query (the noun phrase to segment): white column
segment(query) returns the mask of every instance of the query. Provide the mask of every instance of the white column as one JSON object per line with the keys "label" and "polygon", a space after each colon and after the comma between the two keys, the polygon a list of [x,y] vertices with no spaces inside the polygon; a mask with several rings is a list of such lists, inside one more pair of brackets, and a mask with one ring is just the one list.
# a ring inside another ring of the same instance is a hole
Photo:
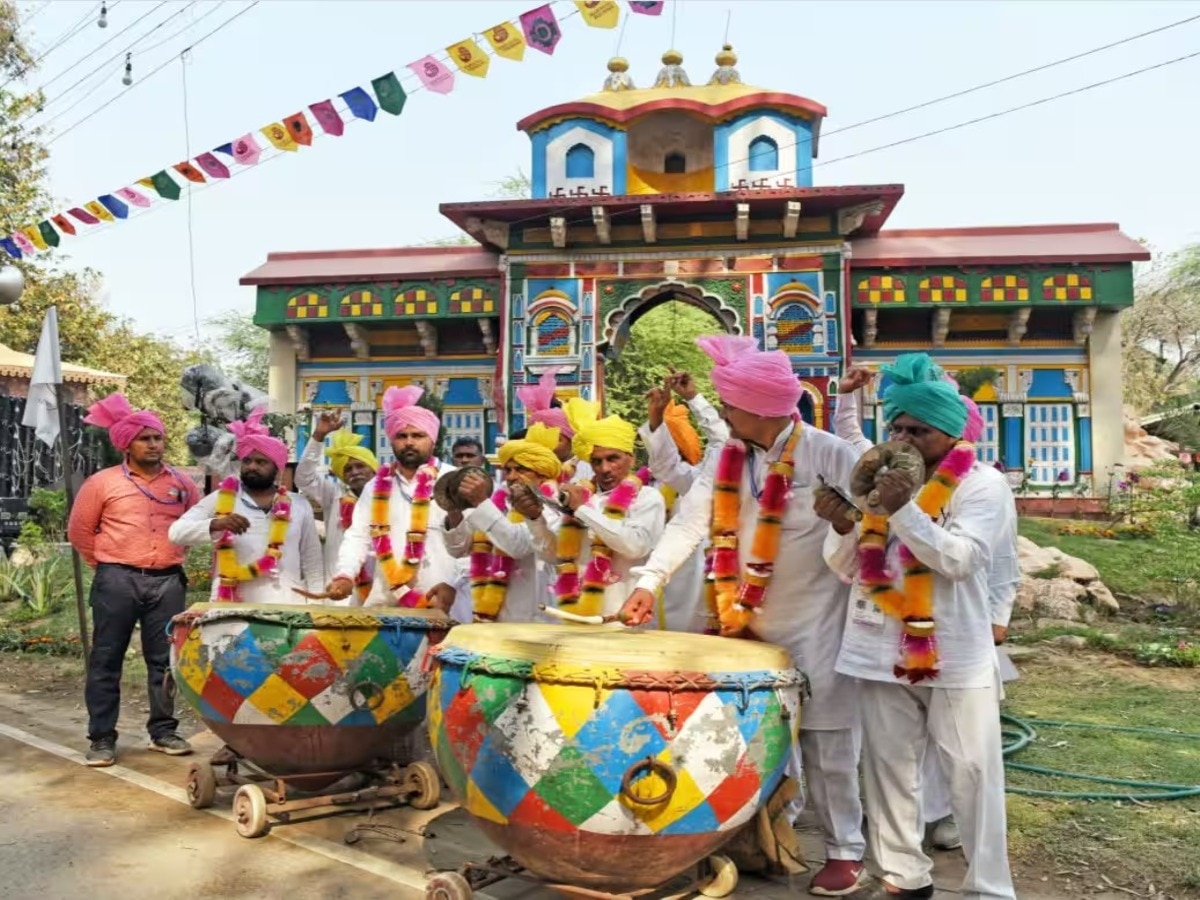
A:
{"label": "white column", "polygon": [[268,392],[270,399],[269,411],[290,415],[296,412],[297,377],[295,349],[287,333],[281,329],[270,332],[269,353]]}
{"label": "white column", "polygon": [[1093,468],[1096,486],[1100,492],[1106,489],[1112,467],[1124,458],[1124,430],[1122,396],[1122,363],[1119,313],[1112,311],[1099,311],[1088,342],[1091,423],[1093,447]]}

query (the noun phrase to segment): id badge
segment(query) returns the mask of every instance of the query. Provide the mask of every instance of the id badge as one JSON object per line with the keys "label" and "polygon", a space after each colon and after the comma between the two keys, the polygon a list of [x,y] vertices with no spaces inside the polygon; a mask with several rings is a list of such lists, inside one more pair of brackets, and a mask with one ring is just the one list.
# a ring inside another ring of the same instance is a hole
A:
{"label": "id badge", "polygon": [[858,626],[876,629],[881,629],[884,625],[884,615],[882,611],[872,600],[865,596],[859,594],[854,600],[853,623]]}

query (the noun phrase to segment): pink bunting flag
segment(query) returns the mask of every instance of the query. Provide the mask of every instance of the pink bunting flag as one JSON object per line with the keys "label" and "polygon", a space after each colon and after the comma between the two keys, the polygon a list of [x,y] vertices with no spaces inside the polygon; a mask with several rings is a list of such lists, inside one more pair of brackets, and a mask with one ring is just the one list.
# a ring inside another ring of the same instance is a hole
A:
{"label": "pink bunting flag", "polygon": [[443,94],[449,94],[454,89],[454,75],[448,68],[430,55],[407,65],[414,72],[425,87],[432,91]]}
{"label": "pink bunting flag", "polygon": [[550,5],[550,3],[528,11],[520,15],[520,22],[525,35],[527,44],[549,55],[553,54],[556,47],[561,38],[561,33],[557,19]]}
{"label": "pink bunting flag", "polygon": [[144,208],[148,207],[152,204],[149,199],[143,195],[129,187],[125,187],[115,191],[116,196],[134,206]]}
{"label": "pink bunting flag", "polygon": [[308,107],[324,132],[332,136],[341,136],[344,132],[345,124],[334,106],[332,100],[327,100],[312,104]]}
{"label": "pink bunting flag", "polygon": [[222,162],[211,152],[206,152],[196,157],[195,161],[203,171],[211,177],[220,179],[229,178],[231,174],[227,166]]}
{"label": "pink bunting flag", "polygon": [[233,156],[235,161],[245,166],[250,166],[258,163],[261,153],[261,148],[251,134],[247,133],[233,142]]}
{"label": "pink bunting flag", "polygon": [[646,15],[657,16],[661,14],[665,5],[664,0],[657,0],[657,2],[650,2],[650,0],[629,0],[629,5],[633,12]]}
{"label": "pink bunting flag", "polygon": [[93,225],[98,224],[99,219],[87,211],[78,207],[68,209],[68,213],[82,223],[88,225]]}
{"label": "pink bunting flag", "polygon": [[24,255],[31,255],[35,253],[36,249],[34,245],[26,235],[22,231],[17,231],[10,235]]}

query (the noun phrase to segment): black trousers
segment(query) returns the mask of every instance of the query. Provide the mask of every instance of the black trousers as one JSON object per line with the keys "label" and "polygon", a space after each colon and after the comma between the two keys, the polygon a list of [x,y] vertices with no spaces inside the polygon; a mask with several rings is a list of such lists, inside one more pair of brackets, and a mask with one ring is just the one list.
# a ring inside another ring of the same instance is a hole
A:
{"label": "black trousers", "polygon": [[179,724],[174,715],[174,703],[163,691],[164,678],[169,668],[169,640],[165,631],[170,619],[185,609],[186,579],[182,570],[167,574],[150,574],[116,565],[100,563],[97,567],[90,594],[93,623],[92,645],[86,680],[85,699],[89,715],[88,738],[93,741],[117,735],[123,662],[136,624],[140,623],[142,653],[146,663],[150,714],[146,728],[153,740],[175,733]]}

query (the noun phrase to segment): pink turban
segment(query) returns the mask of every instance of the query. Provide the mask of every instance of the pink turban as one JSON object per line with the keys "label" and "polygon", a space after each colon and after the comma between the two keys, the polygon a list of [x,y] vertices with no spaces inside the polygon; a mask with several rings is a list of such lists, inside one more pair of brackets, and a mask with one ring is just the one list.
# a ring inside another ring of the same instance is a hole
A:
{"label": "pink turban", "polygon": [[[975,444],[983,435],[985,424],[978,406],[972,398],[960,393],[960,397],[967,410],[967,420],[962,435],[962,440]],[[946,374],[945,378],[958,389],[958,382],[952,375]]]}
{"label": "pink turban", "polygon": [[389,439],[403,429],[411,427],[423,432],[436,443],[440,427],[439,419],[434,412],[416,405],[425,391],[421,386],[411,385],[400,388],[389,387],[383,396],[384,426]]}
{"label": "pink turban", "polygon": [[539,423],[549,428],[558,428],[561,434],[568,439],[573,439],[576,433],[570,426],[565,411],[561,408],[552,408],[550,404],[555,395],[557,368],[550,368],[540,378],[537,383],[516,388],[516,395],[528,411],[530,423]]}
{"label": "pink turban", "polygon": [[726,335],[697,337],[696,343],[715,362],[711,371],[711,379],[722,401],[728,405],[763,417],[781,417],[795,414],[803,390],[792,368],[787,354],[781,351],[760,351],[754,338]]}
{"label": "pink turban", "polygon": [[108,429],[111,442],[118,450],[125,451],[144,428],[149,428],[165,435],[165,428],[160,418],[154,413],[148,410],[134,411],[124,394],[114,393],[90,406],[84,423]]}
{"label": "pink turban", "polygon": [[243,421],[236,421],[229,424],[228,429],[236,438],[236,457],[241,460],[256,451],[269,459],[281,471],[286,467],[288,454],[287,446],[280,440],[270,435],[269,430],[262,422],[265,410],[259,406]]}

